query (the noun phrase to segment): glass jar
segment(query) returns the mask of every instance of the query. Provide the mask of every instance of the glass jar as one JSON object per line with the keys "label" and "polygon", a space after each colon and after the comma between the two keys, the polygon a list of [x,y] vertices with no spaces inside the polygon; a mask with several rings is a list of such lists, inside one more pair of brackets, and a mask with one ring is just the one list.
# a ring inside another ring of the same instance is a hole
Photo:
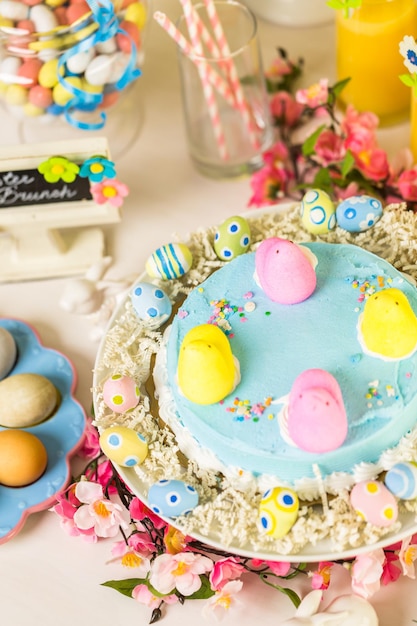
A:
{"label": "glass jar", "polygon": [[399,52],[399,44],[405,35],[417,36],[417,6],[415,0],[362,0],[361,6],[356,9],[349,9],[348,16],[339,10],[336,21],[337,75],[338,80],[350,77],[350,81],[341,94],[342,105],[352,104],[358,111],[371,111],[379,117],[381,125],[388,125],[403,121],[409,116],[409,89],[398,79],[403,70],[403,60]]}
{"label": "glass jar", "polygon": [[334,18],[334,12],[327,5],[325,0],[242,0],[248,6],[256,16],[271,22],[285,26],[302,27],[314,26],[332,22]]}

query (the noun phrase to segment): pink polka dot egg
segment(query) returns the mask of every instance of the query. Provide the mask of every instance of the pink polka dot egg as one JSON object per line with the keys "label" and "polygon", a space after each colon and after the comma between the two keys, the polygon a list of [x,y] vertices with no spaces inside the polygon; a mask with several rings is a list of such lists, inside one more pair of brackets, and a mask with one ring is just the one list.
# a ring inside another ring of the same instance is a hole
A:
{"label": "pink polka dot egg", "polygon": [[354,486],[350,495],[350,501],[353,508],[359,516],[367,522],[379,527],[388,527],[396,521],[398,514],[398,508],[396,499],[390,491],[386,488],[384,484],[378,481],[362,481]]}
{"label": "pink polka dot egg", "polygon": [[116,373],[106,380],[103,386],[103,399],[108,408],[117,413],[124,413],[133,410],[138,404],[140,396],[139,388],[135,381],[129,376]]}
{"label": "pink polka dot egg", "polygon": [[122,426],[113,426],[104,430],[100,436],[99,442],[102,450],[109,459],[119,465],[126,467],[132,467],[142,463],[145,459],[148,453],[148,448],[146,440],[142,435],[130,428]]}

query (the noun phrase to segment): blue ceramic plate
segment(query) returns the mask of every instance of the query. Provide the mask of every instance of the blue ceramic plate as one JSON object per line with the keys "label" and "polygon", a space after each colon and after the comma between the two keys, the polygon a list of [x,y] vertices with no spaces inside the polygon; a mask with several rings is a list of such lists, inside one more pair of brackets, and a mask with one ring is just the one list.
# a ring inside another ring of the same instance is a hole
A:
{"label": "blue ceramic plate", "polygon": [[[34,373],[42,375],[51,381],[59,391],[61,398],[57,411],[45,421],[32,427],[23,429],[37,436],[42,442],[47,450],[48,460],[46,471],[36,482],[24,487],[7,487],[0,484],[0,543],[5,542],[13,537],[23,526],[29,514],[46,509],[53,505],[59,492],[67,486],[71,475],[69,461],[81,445],[86,422],[85,412],[73,395],[76,384],[76,374],[73,365],[63,354],[43,346],[36,331],[25,322],[13,319],[0,319],[0,325],[11,333],[17,345],[17,361],[8,376],[21,373]],[[6,430],[1,425],[0,430]]]}

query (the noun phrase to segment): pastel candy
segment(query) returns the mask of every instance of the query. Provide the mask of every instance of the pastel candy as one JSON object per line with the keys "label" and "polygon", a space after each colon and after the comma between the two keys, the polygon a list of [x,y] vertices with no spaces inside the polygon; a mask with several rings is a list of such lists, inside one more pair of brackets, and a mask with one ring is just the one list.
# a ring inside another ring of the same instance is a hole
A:
{"label": "pastel candy", "polygon": [[342,201],[336,209],[336,217],[337,223],[340,227],[349,232],[362,232],[368,230],[379,220],[383,213],[382,203],[376,198],[366,195],[353,196]]}
{"label": "pastel candy", "polygon": [[199,499],[197,491],[190,485],[180,480],[161,480],[151,486],[148,493],[148,504],[150,509],[156,513],[168,517],[176,517],[187,514],[197,506]]}
{"label": "pastel candy", "polygon": [[162,325],[169,317],[172,310],[172,306],[169,298],[165,292],[159,287],[147,282],[140,282],[133,286],[130,294],[132,305],[137,316],[143,320],[159,320]]}
{"label": "pastel candy", "polygon": [[124,413],[130,411],[138,405],[140,394],[139,388],[136,382],[130,377],[126,375],[115,374],[108,378],[103,385],[103,399],[106,405],[112,410],[117,413]]}
{"label": "pastel candy", "polygon": [[201,405],[213,404],[220,401],[233,391],[239,379],[239,370],[237,362],[232,353],[228,339],[219,327],[209,324],[202,324],[191,329],[184,337],[179,353],[177,372],[178,384],[181,391],[186,398],[195,403]]}
{"label": "pastel candy", "polygon": [[348,429],[348,423],[342,395],[338,382],[329,372],[319,369],[309,369],[301,373],[294,382],[288,399],[288,419],[287,424],[289,436],[296,446],[308,452],[317,453],[323,453],[336,449],[341,446],[346,437]]}
{"label": "pastel candy", "polygon": [[291,529],[298,517],[299,501],[296,493],[288,488],[276,487],[264,493],[259,506],[259,520],[261,529],[267,534],[276,539],[284,537]]}
{"label": "pastel candy", "polygon": [[148,446],[146,440],[142,435],[130,428],[122,426],[113,426],[104,430],[100,436],[99,440],[100,446],[105,455],[112,461],[124,467],[132,467],[142,463],[145,459],[148,453]]}
{"label": "pastel candy", "polygon": [[246,252],[250,244],[251,239],[250,228],[246,219],[238,216],[233,216],[222,223],[215,232],[214,243],[214,250],[217,256],[220,260],[227,261],[231,260],[237,256]]}
{"label": "pastel candy", "polygon": [[394,465],[387,473],[384,480],[386,487],[398,498],[406,500],[410,500],[417,497],[417,463],[411,462],[401,462]]}
{"label": "pastel candy", "polygon": [[386,488],[382,482],[376,481],[364,481],[355,485],[352,490],[350,496],[350,501],[352,506],[356,513],[366,521],[376,526],[383,527],[387,527],[391,525],[396,521],[398,514],[397,502],[393,494]]}
{"label": "pastel candy", "polygon": [[322,190],[318,189],[311,189],[304,194],[301,204],[301,220],[302,224],[307,231],[313,234],[324,234],[335,228],[336,224],[336,212],[334,204],[328,194]]}
{"label": "pastel candy", "polygon": [[389,359],[402,359],[413,353],[417,346],[417,318],[407,299],[406,295],[400,290],[396,288],[388,288],[373,294],[366,300],[363,313],[359,321],[359,338],[364,348],[372,354]]}
{"label": "pastel candy", "polygon": [[256,276],[262,289],[271,300],[284,304],[295,304],[306,300],[315,290],[317,281],[315,271],[307,254],[302,248],[288,240],[274,237],[265,240],[257,247],[255,258]]}
{"label": "pastel candy", "polygon": [[188,272],[192,264],[192,254],[188,247],[184,244],[169,243],[159,248],[148,258],[145,268],[149,276],[155,278],[161,278],[166,280],[178,278]]}

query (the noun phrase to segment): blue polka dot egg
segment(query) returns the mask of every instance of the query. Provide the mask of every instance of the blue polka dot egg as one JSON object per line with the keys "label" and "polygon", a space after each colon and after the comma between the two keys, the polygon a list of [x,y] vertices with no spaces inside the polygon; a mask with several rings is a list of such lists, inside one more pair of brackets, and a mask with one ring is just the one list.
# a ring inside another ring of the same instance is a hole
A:
{"label": "blue polka dot egg", "polygon": [[182,243],[169,243],[155,250],[145,263],[145,268],[149,276],[153,278],[158,278],[166,280],[176,279],[188,272],[192,265],[193,259],[192,254],[188,246]]}
{"label": "blue polka dot egg", "polygon": [[416,499],[417,495],[417,464],[414,462],[400,462],[396,464],[386,473],[384,482],[389,491],[397,497],[406,500]]}
{"label": "blue polka dot egg", "polygon": [[264,493],[259,506],[259,521],[261,530],[276,539],[284,537],[291,529],[298,517],[299,503],[297,494],[292,489],[276,487]]}
{"label": "blue polka dot egg", "polygon": [[146,441],[142,435],[130,428],[122,426],[114,426],[106,429],[101,433],[99,441],[103,453],[112,461],[124,467],[132,467],[142,463],[145,459],[148,453],[148,446]]}
{"label": "blue polka dot egg", "polygon": [[165,292],[159,287],[147,282],[140,282],[133,287],[130,295],[132,304],[137,316],[141,319],[146,321],[153,320],[159,320],[162,325],[169,317],[172,310],[172,306],[169,298]]}
{"label": "blue polka dot egg", "polygon": [[355,233],[365,231],[372,227],[381,217],[383,213],[382,203],[376,198],[366,195],[357,196],[353,196],[342,201],[338,206],[336,210],[336,217],[338,226],[349,232]]}
{"label": "blue polka dot egg", "polygon": [[225,261],[229,261],[241,254],[247,251],[251,241],[251,237],[250,228],[247,220],[239,216],[233,216],[222,223],[215,232],[214,243],[213,247],[216,254],[219,259]]}
{"label": "blue polka dot egg", "polygon": [[311,189],[304,194],[301,204],[301,222],[305,229],[312,234],[324,234],[335,228],[336,224],[336,216],[335,207],[329,195],[321,189]]}
{"label": "blue polka dot egg", "polygon": [[161,480],[151,486],[148,493],[148,502],[149,508],[157,514],[167,517],[175,517],[188,514],[198,505],[198,493],[192,486],[180,480]]}

